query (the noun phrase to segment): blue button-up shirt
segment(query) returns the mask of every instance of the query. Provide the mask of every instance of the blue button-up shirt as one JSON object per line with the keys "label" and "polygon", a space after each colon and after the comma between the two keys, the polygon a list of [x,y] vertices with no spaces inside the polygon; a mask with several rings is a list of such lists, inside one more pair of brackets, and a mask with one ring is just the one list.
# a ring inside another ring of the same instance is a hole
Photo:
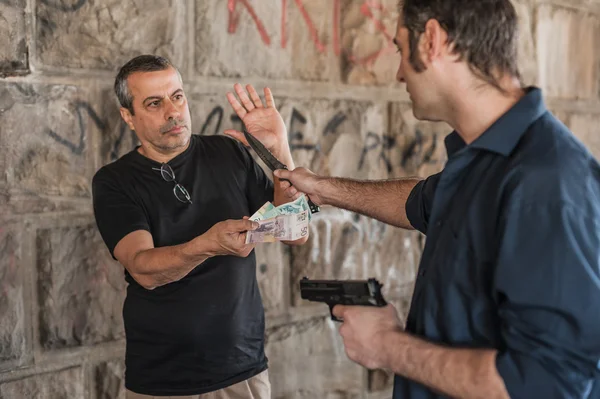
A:
{"label": "blue button-up shirt", "polygon": [[[496,366],[512,398],[600,398],[600,165],[563,124],[546,109],[539,88],[529,88],[525,96],[469,146],[454,131],[445,139],[448,160],[443,171],[419,183],[412,191],[405,207],[412,226],[426,234],[427,238],[419,269],[406,328],[408,332],[434,343],[457,348],[492,348],[498,351]],[[441,397],[423,385],[395,376],[394,398],[422,399]]]}

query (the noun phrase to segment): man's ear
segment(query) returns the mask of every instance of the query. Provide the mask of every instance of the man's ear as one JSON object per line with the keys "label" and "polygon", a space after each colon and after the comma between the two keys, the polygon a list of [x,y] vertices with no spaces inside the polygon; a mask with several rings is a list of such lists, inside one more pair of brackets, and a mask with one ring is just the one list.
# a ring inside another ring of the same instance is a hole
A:
{"label": "man's ear", "polygon": [[424,33],[421,35],[419,44],[420,54],[422,57],[425,65],[432,63],[436,59],[440,57],[444,53],[448,38],[447,33],[442,27],[438,21],[434,19],[431,19],[426,22]]}
{"label": "man's ear", "polygon": [[134,127],[132,120],[132,116],[130,112],[127,108],[121,107],[120,109],[120,113],[122,118],[129,127],[133,132],[135,130]]}

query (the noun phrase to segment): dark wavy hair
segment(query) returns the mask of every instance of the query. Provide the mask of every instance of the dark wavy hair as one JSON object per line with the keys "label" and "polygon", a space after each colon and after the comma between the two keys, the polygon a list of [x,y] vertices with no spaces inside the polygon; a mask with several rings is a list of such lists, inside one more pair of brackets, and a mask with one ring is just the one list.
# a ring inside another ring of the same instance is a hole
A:
{"label": "dark wavy hair", "polygon": [[418,42],[428,20],[436,19],[448,35],[448,39],[453,48],[453,52],[458,55],[460,60],[465,60],[475,75],[502,91],[498,79],[500,75],[509,74],[521,80],[521,76],[517,65],[518,47],[518,18],[515,9],[509,0],[399,0],[399,10],[402,16],[402,22],[409,32],[410,63],[417,72],[426,69],[418,57]]}

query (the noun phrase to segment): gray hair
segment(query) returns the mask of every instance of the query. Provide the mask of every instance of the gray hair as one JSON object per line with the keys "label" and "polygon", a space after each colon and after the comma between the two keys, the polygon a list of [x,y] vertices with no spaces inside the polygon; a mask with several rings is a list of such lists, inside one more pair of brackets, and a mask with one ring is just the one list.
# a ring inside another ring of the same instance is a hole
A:
{"label": "gray hair", "polygon": [[122,66],[116,77],[114,85],[114,90],[121,107],[126,108],[134,116],[133,101],[133,97],[129,90],[127,80],[130,75],[136,72],[147,72],[162,71],[171,67],[177,70],[169,60],[163,57],[154,55],[141,55],[132,59]]}

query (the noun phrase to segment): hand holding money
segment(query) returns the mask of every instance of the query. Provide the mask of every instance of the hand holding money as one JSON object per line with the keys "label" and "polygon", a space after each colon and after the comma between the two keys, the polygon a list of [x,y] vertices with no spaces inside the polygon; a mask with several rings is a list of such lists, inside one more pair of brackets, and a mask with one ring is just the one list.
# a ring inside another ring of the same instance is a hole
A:
{"label": "hand holding money", "polygon": [[279,241],[294,241],[302,238],[308,235],[308,225],[312,216],[307,202],[305,196],[301,196],[297,200],[276,207],[270,202],[265,203],[257,212],[250,217],[250,220],[259,222],[259,226],[256,230],[248,231],[246,237],[246,243],[272,242]]}

